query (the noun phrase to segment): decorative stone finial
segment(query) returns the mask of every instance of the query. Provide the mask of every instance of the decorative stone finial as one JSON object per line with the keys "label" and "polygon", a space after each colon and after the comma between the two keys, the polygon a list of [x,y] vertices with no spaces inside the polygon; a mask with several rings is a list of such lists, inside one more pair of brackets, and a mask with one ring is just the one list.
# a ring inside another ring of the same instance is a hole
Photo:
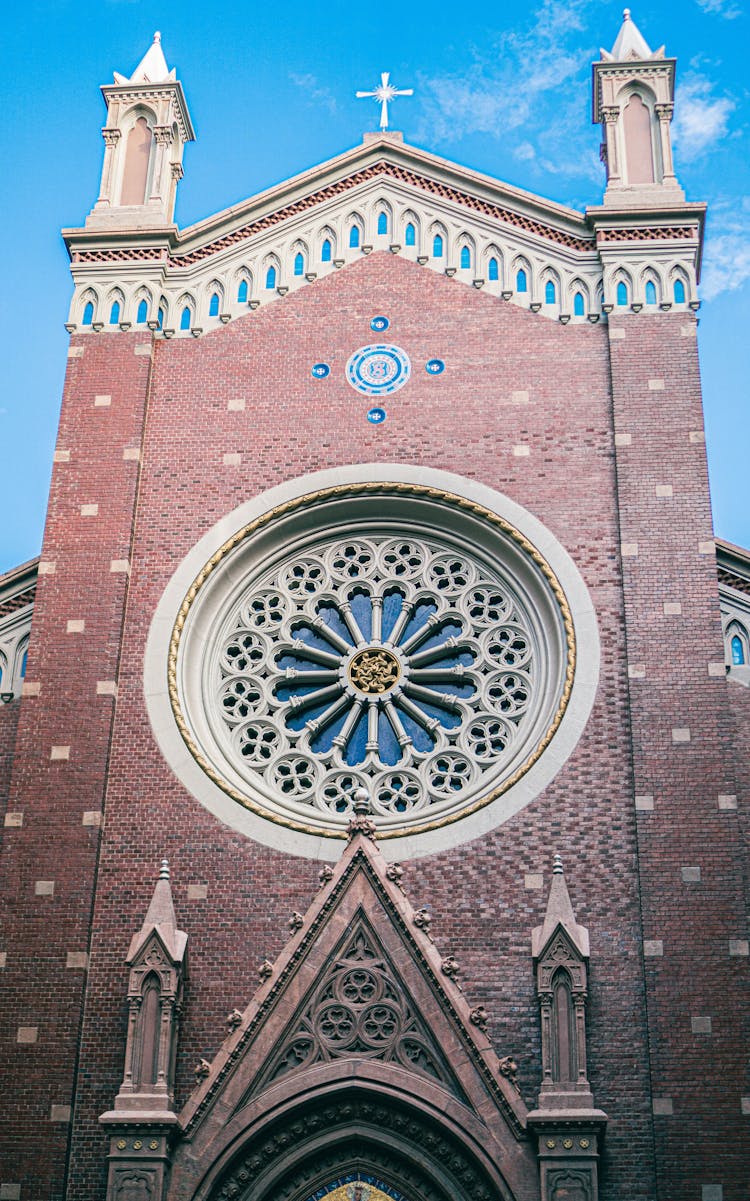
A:
{"label": "decorative stone finial", "polygon": [[563,874],[563,865],[561,856],[557,853],[554,857],[553,868],[553,874]]}
{"label": "decorative stone finial", "polygon": [[155,31],[153,38],[154,43],[160,43],[161,41],[161,35],[160,31]]}
{"label": "decorative stone finial", "polygon": [[353,795],[354,799],[353,804],[353,809],[356,814],[369,814],[371,810],[369,793],[365,787],[356,788]]}
{"label": "decorative stone finial", "polygon": [[628,7],[623,10],[623,19],[627,21],[631,19],[631,11]]}
{"label": "decorative stone finial", "polygon": [[160,880],[170,880],[170,873],[168,860],[165,857],[161,862],[159,877]]}
{"label": "decorative stone finial", "polygon": [[376,836],[376,828],[372,819],[369,815],[371,812],[370,797],[366,788],[362,787],[354,790],[352,807],[354,815],[348,823],[347,834],[349,842],[359,833],[374,840]]}

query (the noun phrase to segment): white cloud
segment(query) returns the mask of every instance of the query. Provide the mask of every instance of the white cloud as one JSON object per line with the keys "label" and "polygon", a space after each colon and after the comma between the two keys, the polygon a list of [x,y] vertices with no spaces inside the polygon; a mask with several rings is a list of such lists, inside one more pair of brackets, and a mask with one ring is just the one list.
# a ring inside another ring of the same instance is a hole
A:
{"label": "white cloud", "polygon": [[727,200],[719,200],[712,208],[711,213],[714,222],[721,232],[714,236],[709,228],[706,240],[701,283],[701,294],[705,300],[709,301],[726,292],[736,291],[750,280],[750,196],[745,196],[739,203]]}
{"label": "white cloud", "polygon": [[743,9],[731,0],[697,0],[699,7],[705,12],[712,15],[716,15],[728,20],[733,20],[741,15]]}
{"label": "white cloud", "polygon": [[320,105],[333,115],[337,110],[337,105],[335,96],[327,86],[320,84],[316,76],[310,73],[299,74],[291,72],[289,77],[295,85],[307,92],[309,103]]}
{"label": "white cloud", "polygon": [[679,147],[680,156],[686,161],[691,161],[710,149],[726,135],[729,118],[735,107],[734,101],[725,96],[712,96],[711,83],[701,75],[691,74],[677,90],[675,101],[675,115],[673,127],[674,144]]}

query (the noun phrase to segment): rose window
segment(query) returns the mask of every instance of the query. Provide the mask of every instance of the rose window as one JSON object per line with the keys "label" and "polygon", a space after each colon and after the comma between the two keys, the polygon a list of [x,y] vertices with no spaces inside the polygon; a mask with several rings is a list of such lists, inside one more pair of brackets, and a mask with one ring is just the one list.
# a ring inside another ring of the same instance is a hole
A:
{"label": "rose window", "polygon": [[208,667],[214,731],[226,755],[246,782],[276,797],[290,812],[326,815],[327,821],[346,821],[356,787],[367,787],[376,817],[390,824],[451,808],[513,760],[538,707],[540,640],[526,605],[509,580],[470,552],[435,539],[385,536],[330,539],[288,556],[253,582],[234,604]]}
{"label": "rose window", "polygon": [[169,701],[192,764],[183,770],[197,796],[204,796],[203,778],[219,791],[216,813],[232,823],[227,797],[257,816],[307,835],[344,837],[357,788],[366,788],[381,839],[433,831],[479,810],[515,787],[543,755],[559,727],[571,693],[575,662],[573,626],[566,598],[551,568],[528,539],[493,511],[420,485],[361,484],[332,488],[269,511],[228,538],[193,579],[172,626],[168,667]]}

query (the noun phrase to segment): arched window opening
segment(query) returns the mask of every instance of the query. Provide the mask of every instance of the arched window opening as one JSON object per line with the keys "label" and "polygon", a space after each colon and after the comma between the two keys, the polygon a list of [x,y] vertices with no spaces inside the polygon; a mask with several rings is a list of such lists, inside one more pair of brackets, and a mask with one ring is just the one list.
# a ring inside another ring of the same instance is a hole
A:
{"label": "arched window opening", "polygon": [[157,326],[158,330],[164,329],[163,328],[166,316],[164,308],[160,306],[158,310],[157,319]]}
{"label": "arched window opening", "polygon": [[157,976],[150,974],[144,983],[140,1013],[141,1025],[139,1085],[142,1091],[145,1086],[156,1085],[158,1078],[160,1021],[160,988]]}
{"label": "arched window opening", "polygon": [[349,248],[359,248],[360,244],[360,229],[358,224],[354,223],[350,226],[349,235]]}
{"label": "arched window opening", "polygon": [[93,321],[94,311],[94,306],[92,301],[88,301],[84,308],[82,318],[82,326],[91,325]]}
{"label": "arched window opening", "polygon": [[321,262],[330,262],[332,257],[332,248],[330,239],[326,238],[322,243],[321,252]]}
{"label": "arched window opening", "polygon": [[585,315],[585,300],[583,294],[579,291],[575,293],[574,300],[574,316],[581,317]]}
{"label": "arched window opening", "polygon": [[277,275],[275,266],[272,265],[268,267],[266,274],[265,285],[266,290],[271,290],[276,287]]}
{"label": "arched window opening", "polygon": [[247,303],[248,297],[248,280],[242,279],[239,284],[237,294],[237,303]]}
{"label": "arched window opening", "polygon": [[461,247],[460,256],[460,265],[461,269],[470,269],[471,265],[471,255],[470,248],[466,245]]}
{"label": "arched window opening", "polygon": [[641,97],[636,92],[631,97],[623,112],[623,124],[626,152],[627,180],[630,184],[653,183],[654,179],[651,125],[651,114]]}
{"label": "arched window opening", "polygon": [[442,258],[444,253],[444,243],[442,235],[438,234],[435,234],[433,240],[433,257],[438,258]]}
{"label": "arched window opening", "polygon": [[378,214],[377,225],[377,231],[378,235],[387,235],[388,231],[388,214],[383,210]]}
{"label": "arched window opening", "polygon": [[181,312],[180,325],[180,329],[183,331],[190,330],[192,322],[192,315],[190,307],[186,305]]}
{"label": "arched window opening", "polygon": [[416,231],[413,222],[408,222],[405,228],[405,245],[408,247],[413,247],[416,243]]}
{"label": "arched window opening", "polygon": [[616,302],[619,307],[627,306],[628,302],[628,293],[627,286],[623,281],[619,281],[617,285],[616,294]]}
{"label": "arched window opening", "polygon": [[115,300],[112,304],[110,311],[109,320],[109,325],[115,325],[119,323],[120,319],[121,306],[119,301]]}
{"label": "arched window opening", "polygon": [[735,634],[731,640],[731,657],[732,665],[738,666],[745,664],[745,651],[742,640],[739,635]]}
{"label": "arched window opening", "polygon": [[146,299],[141,299],[138,305],[136,320],[137,325],[146,325],[148,318],[148,303]]}
{"label": "arched window opening", "polygon": [[491,256],[488,266],[488,277],[491,282],[499,281],[499,266],[497,258]]}
{"label": "arched window opening", "polygon": [[120,203],[124,205],[141,205],[145,204],[149,164],[152,142],[152,133],[145,118],[140,116],[129,133],[127,139]]}
{"label": "arched window opening", "polygon": [[556,289],[555,284],[552,280],[548,280],[545,285],[545,303],[551,305],[556,303]]}
{"label": "arched window opening", "polygon": [[575,1016],[569,976],[565,970],[558,970],[553,981],[552,1066],[552,1077],[554,1081],[567,1082],[575,1082],[577,1078],[577,1065]]}
{"label": "arched window opening", "polygon": [[21,660],[20,669],[19,673],[21,678],[25,678],[27,668],[28,650],[24,650]]}
{"label": "arched window opening", "polygon": [[300,251],[295,255],[293,272],[295,276],[302,276],[304,273],[304,256]]}
{"label": "arched window opening", "polygon": [[209,307],[209,317],[218,317],[220,309],[220,298],[218,293],[214,292],[211,297]]}
{"label": "arched window opening", "polygon": [[657,295],[655,283],[651,280],[648,280],[645,287],[645,304],[651,306],[656,305],[657,301]]}
{"label": "arched window opening", "polygon": [[675,304],[684,304],[686,299],[685,287],[683,281],[679,278],[674,281],[673,290],[673,296]]}
{"label": "arched window opening", "polygon": [[528,289],[527,275],[525,270],[522,268],[518,270],[516,278],[516,291],[519,293],[526,293]]}

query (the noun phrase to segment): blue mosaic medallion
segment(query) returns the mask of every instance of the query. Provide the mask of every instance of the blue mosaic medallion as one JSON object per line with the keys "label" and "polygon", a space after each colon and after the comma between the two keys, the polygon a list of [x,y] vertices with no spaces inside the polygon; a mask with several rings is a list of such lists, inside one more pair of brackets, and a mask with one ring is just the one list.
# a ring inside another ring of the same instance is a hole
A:
{"label": "blue mosaic medallion", "polygon": [[435,375],[441,374],[445,369],[445,363],[440,359],[435,358],[428,361],[425,365],[425,369],[428,374]]}
{"label": "blue mosaic medallion", "polygon": [[354,389],[366,395],[377,396],[389,395],[397,391],[407,383],[411,372],[410,360],[404,351],[395,346],[379,344],[362,347],[353,354],[346,365],[346,375],[349,382]]}
{"label": "blue mosaic medallion", "polygon": [[372,318],[370,326],[373,331],[382,332],[388,329],[390,324],[388,318],[382,315],[379,315]]}
{"label": "blue mosaic medallion", "polygon": [[312,373],[313,377],[321,379],[326,378],[330,373],[330,368],[328,364],[323,362],[313,364]]}
{"label": "blue mosaic medallion", "polygon": [[367,420],[373,424],[381,424],[386,420],[387,414],[384,408],[376,407],[367,411]]}

